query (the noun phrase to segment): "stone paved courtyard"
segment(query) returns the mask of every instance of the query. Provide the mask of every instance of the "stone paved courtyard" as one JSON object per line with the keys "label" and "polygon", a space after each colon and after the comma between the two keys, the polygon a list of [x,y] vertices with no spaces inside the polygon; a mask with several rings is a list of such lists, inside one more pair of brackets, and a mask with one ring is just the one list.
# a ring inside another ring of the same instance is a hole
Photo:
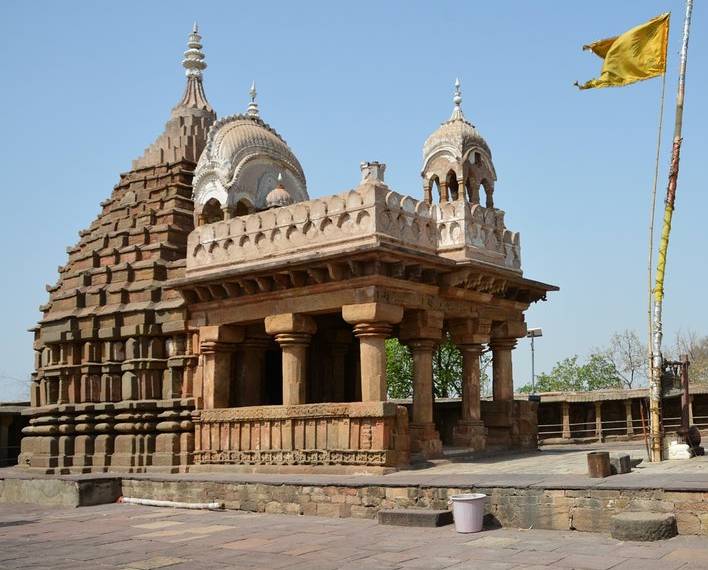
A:
{"label": "stone paved courtyard", "polygon": [[660,543],[623,543],[602,535],[589,533],[531,530],[492,530],[473,535],[457,535],[452,526],[435,529],[423,529],[379,526],[375,521],[224,512],[193,511],[113,504],[79,509],[48,508],[26,505],[0,505],[0,569],[111,569],[144,570],[163,568],[172,570],[208,568],[212,570],[248,568],[271,569],[281,568],[310,570],[351,569],[514,569],[554,568],[671,570],[708,567],[708,538],[682,536]]}

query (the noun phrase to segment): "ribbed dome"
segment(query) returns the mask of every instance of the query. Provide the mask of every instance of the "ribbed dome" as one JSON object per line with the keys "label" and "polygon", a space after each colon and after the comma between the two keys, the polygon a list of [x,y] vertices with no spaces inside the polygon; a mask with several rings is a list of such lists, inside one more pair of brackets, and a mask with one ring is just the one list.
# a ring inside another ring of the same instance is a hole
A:
{"label": "ribbed dome", "polygon": [[[255,154],[263,153],[283,161],[295,171],[304,185],[305,178],[301,165],[283,138],[272,128],[257,116],[241,115],[232,115],[217,121],[210,130],[206,147],[200,158],[195,175],[195,179],[199,178],[202,170],[210,163],[218,166],[222,173],[228,179],[232,178],[237,167],[241,164],[243,160]],[[224,179],[225,185],[229,181]]]}
{"label": "ribbed dome", "polygon": [[308,199],[305,176],[300,163],[282,137],[259,117],[255,97],[255,90],[252,86],[252,101],[246,114],[232,115],[215,122],[209,132],[205,148],[199,159],[193,181],[193,196],[197,215],[208,200],[214,198],[224,207],[235,207],[242,199],[247,203],[249,211],[269,208],[266,198],[276,185],[276,177],[281,173],[287,187],[291,203]]}
{"label": "ribbed dome", "polygon": [[486,152],[491,159],[491,152],[486,142],[473,125],[461,115],[457,116],[453,114],[452,118],[444,123],[427,138],[423,148],[424,162],[441,149],[445,149],[453,154],[460,161],[471,148],[480,148]]}

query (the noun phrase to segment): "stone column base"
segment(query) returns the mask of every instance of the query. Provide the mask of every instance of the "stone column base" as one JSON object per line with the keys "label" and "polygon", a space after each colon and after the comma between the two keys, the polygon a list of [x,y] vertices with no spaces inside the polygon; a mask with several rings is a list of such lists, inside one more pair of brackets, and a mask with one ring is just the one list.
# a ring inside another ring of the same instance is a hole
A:
{"label": "stone column base", "polygon": [[482,421],[466,420],[459,420],[453,429],[453,445],[460,447],[470,448],[476,451],[480,451],[486,449],[486,440],[487,430]]}
{"label": "stone column base", "polygon": [[410,445],[411,453],[421,455],[426,459],[442,457],[442,443],[434,423],[418,424],[411,423],[408,427],[410,438]]}

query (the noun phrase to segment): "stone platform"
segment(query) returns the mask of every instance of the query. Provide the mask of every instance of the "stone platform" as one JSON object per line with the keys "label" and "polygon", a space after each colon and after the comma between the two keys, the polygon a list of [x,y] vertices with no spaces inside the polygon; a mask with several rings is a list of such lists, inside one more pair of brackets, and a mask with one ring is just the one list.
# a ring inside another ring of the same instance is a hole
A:
{"label": "stone platform", "polygon": [[113,502],[120,496],[190,502],[221,501],[230,509],[258,512],[375,519],[379,510],[399,508],[447,509],[448,496],[463,492],[483,492],[490,496],[487,506],[487,523],[504,527],[609,532],[612,515],[628,511],[675,513],[680,534],[708,535],[708,458],[698,458],[688,461],[668,461],[657,464],[643,463],[631,473],[592,480],[585,475],[587,451],[600,449],[629,453],[634,457],[642,458],[642,446],[604,444],[600,446],[563,446],[535,452],[522,452],[470,457],[461,451],[447,450],[445,459],[427,462],[414,469],[383,475],[280,473],[195,472],[180,474],[152,473],[115,473],[55,476],[32,474],[18,468],[0,469],[0,502],[71,506],[82,506]]}

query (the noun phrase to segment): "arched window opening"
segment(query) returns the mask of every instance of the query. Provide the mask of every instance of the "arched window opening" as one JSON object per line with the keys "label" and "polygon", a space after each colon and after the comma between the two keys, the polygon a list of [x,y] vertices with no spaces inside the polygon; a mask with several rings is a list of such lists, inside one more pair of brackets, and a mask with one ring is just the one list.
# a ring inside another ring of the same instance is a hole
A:
{"label": "arched window opening", "polygon": [[431,196],[434,195],[435,191],[437,191],[437,194],[439,198],[440,201],[441,197],[441,190],[440,183],[439,179],[437,175],[434,175],[430,180],[430,184]]}
{"label": "arched window opening", "polygon": [[493,195],[493,189],[494,191],[493,184],[488,180],[483,178],[481,185],[484,190],[485,196],[485,206],[488,208],[494,208]]}
{"label": "arched window opening", "polygon": [[473,175],[469,174],[465,181],[465,188],[469,202],[473,204],[480,204],[479,190],[479,186],[476,182]]}
{"label": "arched window opening", "polygon": [[459,187],[455,171],[450,171],[447,176],[446,181],[449,194],[451,200],[454,201],[458,200],[459,196]]}
{"label": "arched window opening", "polygon": [[216,198],[212,198],[207,201],[202,210],[202,217],[203,223],[208,224],[213,223],[224,220],[224,216],[220,202]]}

